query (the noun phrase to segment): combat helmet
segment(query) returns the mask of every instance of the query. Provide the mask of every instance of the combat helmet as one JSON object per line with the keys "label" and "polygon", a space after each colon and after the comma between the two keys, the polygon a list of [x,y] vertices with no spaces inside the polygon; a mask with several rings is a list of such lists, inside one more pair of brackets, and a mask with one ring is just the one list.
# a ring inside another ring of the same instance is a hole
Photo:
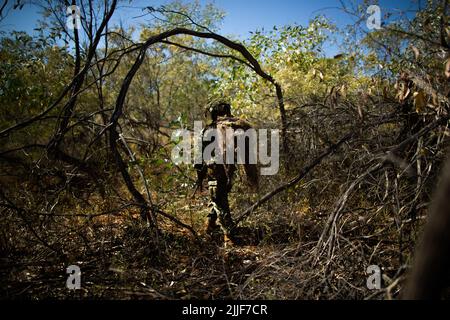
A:
{"label": "combat helmet", "polygon": [[231,104],[225,101],[219,101],[217,102],[213,102],[211,103],[206,107],[204,115],[207,122],[216,122],[219,116],[220,117],[232,117],[231,110]]}

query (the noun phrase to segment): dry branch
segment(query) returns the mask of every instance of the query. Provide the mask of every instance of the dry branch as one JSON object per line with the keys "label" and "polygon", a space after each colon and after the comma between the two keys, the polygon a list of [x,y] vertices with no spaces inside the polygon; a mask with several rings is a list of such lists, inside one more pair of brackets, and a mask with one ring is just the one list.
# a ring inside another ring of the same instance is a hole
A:
{"label": "dry branch", "polygon": [[279,186],[265,195],[257,201],[251,206],[241,213],[236,220],[236,224],[243,220],[243,219],[249,215],[257,208],[263,204],[268,201],[274,196],[279,193],[295,185],[299,182],[313,169],[322,162],[323,159],[330,155],[334,153],[339,149],[341,145],[350,139],[354,135],[354,131],[346,135],[337,142],[329,147],[300,171],[297,176],[291,179],[290,181]]}

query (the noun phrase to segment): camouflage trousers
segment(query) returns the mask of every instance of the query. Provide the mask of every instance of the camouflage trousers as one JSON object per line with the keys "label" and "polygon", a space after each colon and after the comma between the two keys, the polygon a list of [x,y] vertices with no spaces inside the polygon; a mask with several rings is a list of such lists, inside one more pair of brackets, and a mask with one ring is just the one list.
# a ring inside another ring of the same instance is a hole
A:
{"label": "camouflage trousers", "polygon": [[208,222],[214,223],[218,220],[220,226],[225,235],[230,235],[234,225],[230,211],[228,200],[228,189],[226,183],[222,184],[215,180],[211,180],[213,181],[208,181],[208,187],[210,195],[210,201],[209,206],[211,207],[211,211],[208,215]]}

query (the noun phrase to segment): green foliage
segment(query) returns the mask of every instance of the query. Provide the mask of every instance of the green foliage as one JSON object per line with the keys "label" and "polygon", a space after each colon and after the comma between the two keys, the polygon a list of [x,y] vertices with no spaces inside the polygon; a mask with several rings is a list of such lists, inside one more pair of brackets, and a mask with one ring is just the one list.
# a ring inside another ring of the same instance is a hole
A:
{"label": "green foliage", "polygon": [[[0,128],[4,129],[38,114],[47,108],[70,80],[72,75],[70,70],[73,60],[64,48],[57,46],[51,46],[40,38],[35,39],[21,32],[14,32],[8,37],[3,37],[0,42],[0,102],[2,106],[0,116]],[[31,126],[30,137],[42,138],[50,133],[51,128],[46,129],[40,126]],[[18,137],[16,142],[24,142],[22,138]]]}

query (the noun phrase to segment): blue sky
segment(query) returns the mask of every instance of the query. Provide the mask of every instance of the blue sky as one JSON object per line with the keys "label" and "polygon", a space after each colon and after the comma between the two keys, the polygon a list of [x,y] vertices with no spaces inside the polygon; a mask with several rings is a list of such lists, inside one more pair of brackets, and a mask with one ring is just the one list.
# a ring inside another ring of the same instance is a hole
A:
{"label": "blue sky", "polygon": [[[318,14],[324,14],[340,27],[352,22],[351,17],[339,10],[340,4],[338,0],[224,0],[200,0],[201,4],[212,3],[225,11],[226,15],[219,33],[226,35],[233,35],[245,40],[249,36],[249,32],[260,28],[270,29],[275,25],[279,26],[294,23],[306,25],[308,21]],[[7,18],[0,22],[0,30],[19,30],[32,33],[39,16],[39,10],[32,6],[26,6],[21,10],[11,11]],[[402,10],[417,9],[419,4],[423,5],[425,0],[381,0],[372,2],[379,4],[382,11],[394,12],[398,9]],[[130,22],[130,18],[141,13],[140,9],[120,9],[116,17],[116,23],[120,19]],[[170,0],[136,0],[133,5],[138,7],[151,6],[156,7],[170,2]],[[328,55],[332,55],[338,52],[338,48],[334,45],[329,45],[326,49]]]}

